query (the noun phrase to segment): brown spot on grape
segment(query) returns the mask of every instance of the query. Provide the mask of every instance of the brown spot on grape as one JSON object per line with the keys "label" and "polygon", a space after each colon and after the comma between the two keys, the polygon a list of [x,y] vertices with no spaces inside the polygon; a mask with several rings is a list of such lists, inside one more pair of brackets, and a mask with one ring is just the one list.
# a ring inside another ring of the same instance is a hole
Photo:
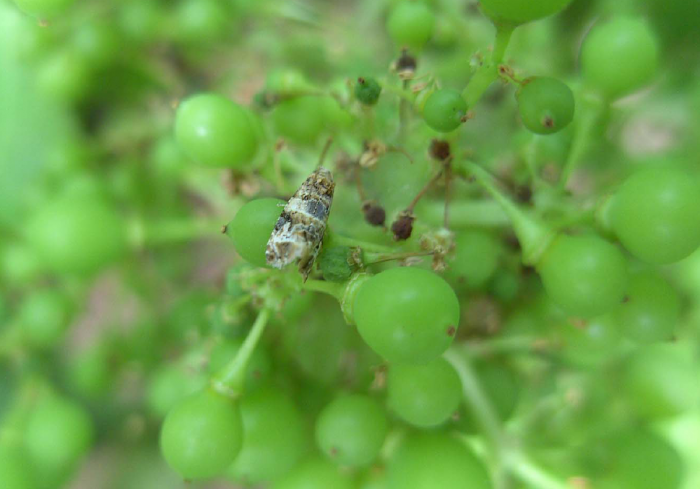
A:
{"label": "brown spot on grape", "polygon": [[550,116],[545,116],[542,121],[542,125],[546,128],[552,129],[555,125],[554,119]]}
{"label": "brown spot on grape", "polygon": [[452,325],[450,325],[447,329],[447,335],[451,337],[454,337],[456,333],[456,327]]}
{"label": "brown spot on grape", "polygon": [[335,447],[331,447],[329,451],[329,452],[332,457],[336,457],[338,454],[338,449]]}

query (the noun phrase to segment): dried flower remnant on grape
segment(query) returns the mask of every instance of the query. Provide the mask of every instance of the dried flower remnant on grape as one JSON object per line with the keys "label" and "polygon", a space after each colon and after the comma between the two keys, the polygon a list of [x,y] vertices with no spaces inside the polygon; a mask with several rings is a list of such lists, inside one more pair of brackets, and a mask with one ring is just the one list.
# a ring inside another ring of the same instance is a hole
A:
{"label": "dried flower remnant on grape", "polygon": [[362,209],[364,216],[365,221],[371,225],[374,226],[380,227],[384,226],[386,219],[386,212],[384,208],[380,205],[376,203],[372,202],[364,202]]}
{"label": "dried flower remnant on grape", "polygon": [[274,268],[281,269],[292,263],[298,263],[299,271],[306,280],[320,251],[333,198],[335,185],[331,172],[323,167],[319,167],[310,175],[287,203],[273,230],[266,249],[266,262]]}
{"label": "dried flower remnant on grape", "polygon": [[403,211],[392,224],[391,229],[393,234],[394,240],[398,241],[407,240],[412,235],[413,227],[413,222],[415,221],[415,217],[411,211]]}

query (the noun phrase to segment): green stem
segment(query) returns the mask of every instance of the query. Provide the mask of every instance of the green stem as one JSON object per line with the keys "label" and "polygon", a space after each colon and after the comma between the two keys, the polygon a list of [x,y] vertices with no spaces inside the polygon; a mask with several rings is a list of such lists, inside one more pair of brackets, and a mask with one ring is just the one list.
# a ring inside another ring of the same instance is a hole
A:
{"label": "green stem", "polygon": [[505,443],[505,437],[501,427],[501,423],[496,414],[495,410],[480,385],[477,377],[468,358],[456,350],[452,349],[445,352],[445,358],[455,369],[461,381],[464,399],[469,405],[482,428],[486,437],[497,451],[503,451]]}
{"label": "green stem", "polygon": [[445,353],[445,357],[452,365],[460,378],[465,402],[469,405],[482,428],[486,437],[493,447],[507,471],[521,480],[539,489],[568,489],[567,484],[549,473],[533,461],[518,447],[511,443],[503,429],[495,410],[480,385],[476,374],[467,357],[456,350],[452,349]]}
{"label": "green stem", "polygon": [[558,186],[561,190],[565,189],[573,173],[585,155],[591,145],[596,126],[597,126],[606,106],[604,102],[585,94],[581,98],[580,117],[576,124],[573,143],[562,171]]}
{"label": "green stem", "polygon": [[389,83],[378,81],[383,91],[389,92],[399,97],[409,103],[411,104],[415,101],[415,96],[410,90],[399,88]]}
{"label": "green stem", "polygon": [[546,350],[553,349],[557,347],[553,342],[542,338],[527,336],[510,336],[502,337],[499,336],[485,340],[473,342],[465,346],[465,350],[472,356],[476,356],[480,357],[508,353],[525,352],[523,353],[540,352]]}
{"label": "green stem", "polygon": [[474,74],[463,91],[462,96],[466,102],[469,108],[473,108],[493,82],[498,79],[498,66],[503,62],[503,58],[513,32],[515,26],[507,25],[497,25],[495,41],[493,51],[490,58],[484,61]]}
{"label": "green stem", "polygon": [[[490,227],[502,227],[510,225],[509,217],[504,213],[500,205],[492,200],[481,200],[479,201],[450,201],[450,226],[454,228],[460,228],[477,226]],[[444,220],[444,203],[437,201],[426,201],[421,204],[418,209],[418,213],[419,217],[438,225]]]}
{"label": "green stem", "polygon": [[345,286],[341,283],[330,282],[326,281],[313,279],[309,279],[301,285],[303,289],[326,294],[330,295],[334,297],[339,300],[342,298],[344,287]]}
{"label": "green stem", "polygon": [[505,462],[510,473],[530,486],[540,489],[570,489],[570,486],[565,482],[560,480],[540,467],[525,454],[521,451],[514,451],[507,456]]}
{"label": "green stem", "polygon": [[265,308],[260,311],[244,342],[234,358],[211,378],[211,386],[217,392],[223,395],[233,398],[237,398],[241,396],[243,391],[246,374],[246,370],[252,355],[264,331],[270,317],[271,313],[269,309]]}
{"label": "green stem", "polygon": [[522,249],[522,257],[523,263],[530,265],[536,264],[555,236],[555,232],[537,217],[526,212],[517,205],[501,191],[497,188],[494,177],[481,167],[471,162],[460,162],[455,164],[455,172],[462,175],[471,174],[476,180],[494,199],[501,207],[510,220]]}
{"label": "green stem", "polygon": [[[410,103],[404,98],[401,98],[399,102],[399,123],[398,136],[397,140],[399,145],[403,145],[405,138],[408,124],[409,112]],[[402,84],[403,91],[407,91],[409,86],[409,80],[404,80]]]}
{"label": "green stem", "polygon": [[342,236],[335,233],[327,233],[327,238],[333,246],[338,246],[357,247],[361,248],[365,251],[384,252],[393,252],[392,248],[387,246],[355,239],[350,237]]}
{"label": "green stem", "polygon": [[392,253],[382,253],[366,252],[364,256],[366,260],[365,265],[371,265],[383,262],[395,260],[401,260],[407,258],[429,256],[435,253],[432,251],[408,251],[410,252]]}
{"label": "green stem", "polygon": [[141,249],[149,247],[185,242],[209,236],[215,236],[220,233],[222,224],[221,220],[203,220],[189,217],[180,219],[166,219],[154,221],[147,223],[140,219],[133,220],[130,227],[129,238],[132,248]]}

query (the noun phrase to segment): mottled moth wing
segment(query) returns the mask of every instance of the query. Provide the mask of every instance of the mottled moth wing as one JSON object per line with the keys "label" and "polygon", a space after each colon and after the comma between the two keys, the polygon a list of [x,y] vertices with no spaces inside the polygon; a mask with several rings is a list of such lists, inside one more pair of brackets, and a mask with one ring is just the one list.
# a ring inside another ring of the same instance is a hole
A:
{"label": "mottled moth wing", "polygon": [[281,269],[292,263],[298,262],[299,271],[306,280],[319,253],[332,203],[335,184],[331,173],[327,168],[319,167],[308,177],[294,195],[289,200],[275,226],[267,245],[266,252],[266,262],[274,268]]}

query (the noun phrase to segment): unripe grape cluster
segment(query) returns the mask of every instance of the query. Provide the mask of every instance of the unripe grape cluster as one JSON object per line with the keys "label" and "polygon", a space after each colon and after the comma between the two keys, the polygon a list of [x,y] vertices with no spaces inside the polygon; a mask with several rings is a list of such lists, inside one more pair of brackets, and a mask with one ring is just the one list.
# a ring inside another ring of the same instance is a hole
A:
{"label": "unripe grape cluster", "polygon": [[391,0],[352,2],[261,0],[128,0],[111,5],[65,0],[13,0],[0,4],[0,483],[0,489],[212,487],[290,489],[696,488],[700,480],[700,365],[697,343],[700,302],[700,120],[700,93],[691,74],[700,54],[686,1],[586,0]]}

